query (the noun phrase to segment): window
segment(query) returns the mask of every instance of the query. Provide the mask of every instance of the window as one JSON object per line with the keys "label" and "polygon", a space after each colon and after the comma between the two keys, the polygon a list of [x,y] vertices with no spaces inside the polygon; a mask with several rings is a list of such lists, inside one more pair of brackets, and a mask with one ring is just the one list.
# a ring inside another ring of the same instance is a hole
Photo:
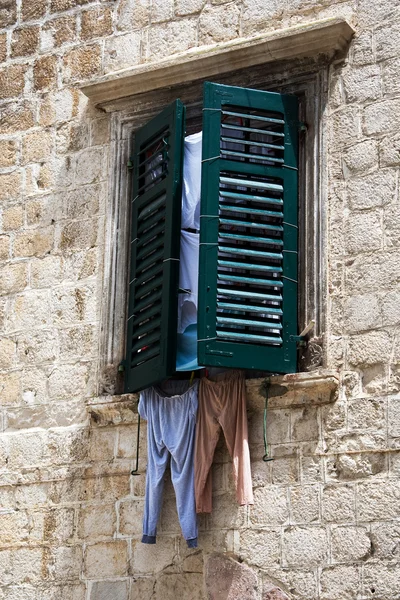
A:
{"label": "window", "polygon": [[[298,149],[298,101],[296,96],[210,83],[204,83],[203,137],[198,316],[198,363],[207,366],[234,367],[284,373],[296,371],[297,347],[297,277]],[[182,178],[182,151],[185,132],[185,106],[177,100],[140,129],[135,134],[133,181],[131,242],[131,266],[125,370],[125,392],[138,391],[175,372],[175,365],[179,277],[180,218]]]}

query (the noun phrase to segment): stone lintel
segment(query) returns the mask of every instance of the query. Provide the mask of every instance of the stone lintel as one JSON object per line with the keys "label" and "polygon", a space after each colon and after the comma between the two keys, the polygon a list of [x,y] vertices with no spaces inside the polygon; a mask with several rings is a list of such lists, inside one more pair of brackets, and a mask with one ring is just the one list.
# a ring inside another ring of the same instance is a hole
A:
{"label": "stone lintel", "polygon": [[336,17],[302,24],[247,38],[243,38],[213,45],[196,48],[167,58],[160,61],[140,65],[108,74],[90,83],[83,83],[79,89],[96,104],[106,109],[105,104],[120,99],[172,86],[275,61],[281,61],[316,56],[320,54],[331,56],[344,51],[355,31],[344,18]]}
{"label": "stone lintel", "polygon": [[[265,401],[267,386],[268,386],[268,408],[279,408],[298,407],[331,403],[336,400],[339,381],[339,377],[336,371],[322,369],[313,372],[289,374],[285,375],[273,375],[269,377],[246,379],[246,385],[249,410],[263,410]],[[137,422],[137,409],[139,394],[125,394],[114,396],[102,396],[90,399],[86,405],[93,425],[101,426],[131,424]]]}

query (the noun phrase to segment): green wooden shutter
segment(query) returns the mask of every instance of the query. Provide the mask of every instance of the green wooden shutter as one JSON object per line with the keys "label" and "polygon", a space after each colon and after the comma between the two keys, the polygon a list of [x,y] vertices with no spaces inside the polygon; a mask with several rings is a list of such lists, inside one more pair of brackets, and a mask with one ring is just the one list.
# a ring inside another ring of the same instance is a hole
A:
{"label": "green wooden shutter", "polygon": [[295,96],[214,84],[205,82],[203,121],[203,156],[201,210],[198,329],[199,340],[198,345],[199,363],[203,365],[257,369],[281,373],[294,372],[296,368],[297,303],[297,231],[298,193],[297,189],[298,141],[298,102]]}
{"label": "green wooden shutter", "polygon": [[176,366],[177,308],[179,273],[182,172],[185,107],[177,100],[135,133],[133,165],[133,183],[129,299],[125,369],[125,392],[131,392],[141,390],[173,374]]}

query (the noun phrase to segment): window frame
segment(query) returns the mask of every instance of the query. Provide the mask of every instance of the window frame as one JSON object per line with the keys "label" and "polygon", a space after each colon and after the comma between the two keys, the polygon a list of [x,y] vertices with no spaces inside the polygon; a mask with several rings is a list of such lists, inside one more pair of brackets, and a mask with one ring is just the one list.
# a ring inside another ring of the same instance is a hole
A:
{"label": "window frame", "polygon": [[[299,299],[298,312],[300,329],[312,319],[316,320],[311,342],[317,350],[311,361],[306,354],[300,357],[298,370],[303,371],[323,366],[324,354],[319,350],[325,330],[326,284],[326,165],[325,154],[326,134],[323,124],[323,111],[327,97],[328,66],[308,59],[284,65],[268,65],[269,69],[267,76],[263,66],[256,67],[206,79],[214,82],[298,95],[299,99],[299,119],[307,125],[307,130],[299,138]],[[134,131],[147,122],[168,104],[179,97],[187,108],[187,134],[197,131],[201,126],[202,91],[203,81],[197,81],[191,85],[186,84],[169,89],[140,95],[133,102],[127,99],[119,103],[119,110],[110,105],[112,134],[111,153],[111,171],[112,175],[109,206],[107,206],[103,280],[104,299],[101,314],[101,333],[99,343],[99,362],[98,393],[122,393],[122,377],[118,376],[119,366],[125,356],[125,331],[127,287],[131,178],[129,159],[134,142]]]}

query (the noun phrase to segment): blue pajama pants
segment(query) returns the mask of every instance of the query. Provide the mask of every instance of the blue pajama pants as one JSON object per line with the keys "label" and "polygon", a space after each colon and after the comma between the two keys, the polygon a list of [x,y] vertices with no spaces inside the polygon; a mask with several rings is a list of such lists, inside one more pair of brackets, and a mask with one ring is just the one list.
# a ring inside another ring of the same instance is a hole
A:
{"label": "blue pajama pants", "polygon": [[165,472],[170,460],[171,477],[176,497],[178,515],[183,535],[189,547],[197,547],[197,522],[194,491],[194,454],[196,418],[198,403],[198,380],[186,392],[188,381],[167,381],[162,388],[154,387],[141,392],[138,410],[141,417],[148,422],[147,430],[148,456],[142,543],[156,544],[157,525],[161,511]]}

